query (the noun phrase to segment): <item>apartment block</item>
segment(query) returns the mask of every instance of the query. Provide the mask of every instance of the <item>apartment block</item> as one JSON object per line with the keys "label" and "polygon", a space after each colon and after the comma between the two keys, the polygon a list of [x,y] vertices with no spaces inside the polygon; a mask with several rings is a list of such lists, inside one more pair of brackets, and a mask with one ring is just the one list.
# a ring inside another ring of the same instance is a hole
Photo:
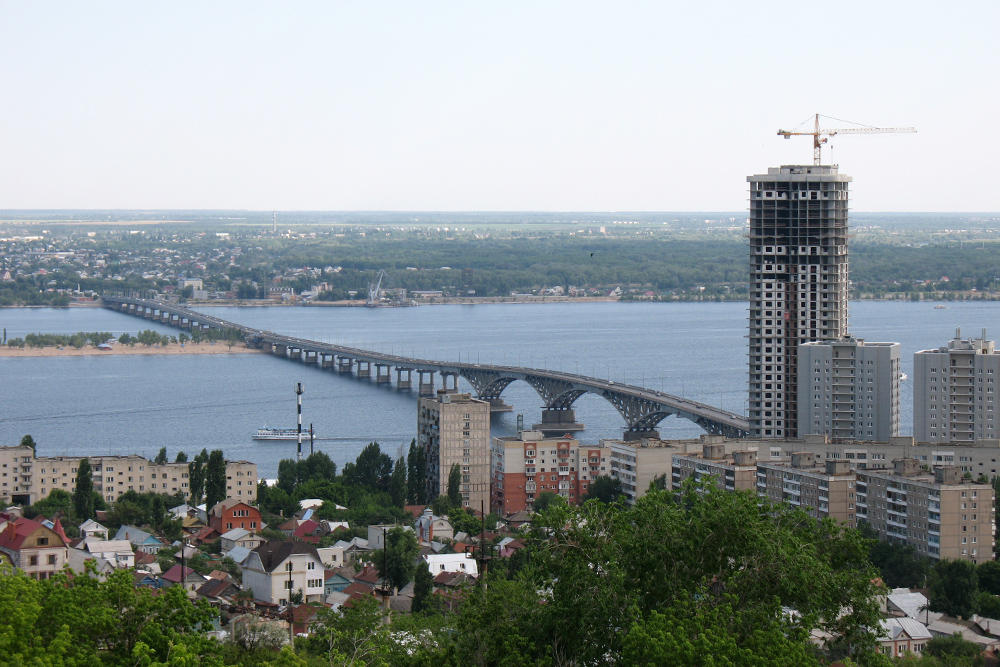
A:
{"label": "apartment block", "polygon": [[940,443],[973,443],[1000,439],[997,421],[999,412],[997,379],[1000,375],[1000,356],[995,349],[994,342],[986,339],[986,330],[979,339],[962,339],[960,328],[946,346],[937,349],[920,351],[914,354],[913,417],[914,438],[919,442]]}
{"label": "apartment block", "polygon": [[590,483],[598,476],[607,474],[609,451],[605,446],[581,446],[577,440],[570,437],[548,438],[540,431],[521,431],[518,437],[499,437],[493,439],[491,455],[491,494],[490,509],[503,515],[532,509],[534,500],[542,492],[549,491],[565,498],[570,504],[574,504],[586,493]]}
{"label": "apartment block", "polygon": [[847,460],[835,460],[819,461],[812,452],[798,452],[791,455],[791,461],[787,463],[767,462],[758,462],[756,472],[756,489],[758,494],[776,503],[787,503],[793,507],[804,510],[816,519],[831,518],[850,526],[856,526],[856,476]]}
{"label": "apartment block", "polygon": [[25,505],[31,505],[40,498],[34,488],[35,453],[32,448],[24,446],[2,446],[0,450],[0,502],[5,505],[13,503]]}
{"label": "apartment block", "polygon": [[[156,464],[139,455],[72,457],[68,456],[48,457],[39,457],[33,461],[38,474],[33,477],[33,489],[36,499],[46,497],[54,489],[60,489],[70,493],[74,493],[80,461],[88,457],[92,471],[94,488],[108,502],[115,502],[122,493],[131,490],[141,493],[148,492],[171,494],[181,493],[187,498],[189,494],[188,463],[172,463]],[[257,465],[247,461],[227,461],[226,466],[228,497],[249,502],[256,501],[257,483]]]}
{"label": "apartment block", "polygon": [[857,490],[858,520],[866,522],[884,539],[913,546],[917,553],[934,559],[961,559],[977,563],[993,560],[994,552],[993,528],[995,495],[990,483],[979,483],[964,477],[961,468],[947,465],[926,470],[916,458],[894,459],[892,471],[859,470]]}
{"label": "apartment block", "polygon": [[470,394],[439,390],[435,397],[420,397],[418,404],[418,444],[426,453],[427,497],[432,499],[447,492],[449,475],[453,465],[459,465],[461,470],[461,490],[464,506],[477,509],[490,503],[491,450],[490,445],[490,406],[488,402],[471,398]]}
{"label": "apartment block", "polygon": [[835,438],[884,440],[899,434],[900,348],[899,343],[869,342],[848,336],[841,339],[809,342],[800,345],[798,355],[798,413],[799,435],[822,434]]}
{"label": "apartment block", "polygon": [[749,176],[750,302],[748,363],[749,367],[749,416],[751,433],[756,437],[783,439],[799,435],[798,381],[798,346],[807,341],[839,339],[847,333],[848,263],[848,188],[851,177],[839,174],[836,166],[807,165],[769,168],[767,174]]}
{"label": "apartment block", "polygon": [[675,454],[672,458],[671,488],[679,489],[684,481],[693,478],[696,482],[712,477],[715,485],[724,490],[733,491],[737,490],[750,491],[754,490],[757,482],[757,451],[739,450],[727,455],[725,445],[721,443],[704,444],[701,454]]}

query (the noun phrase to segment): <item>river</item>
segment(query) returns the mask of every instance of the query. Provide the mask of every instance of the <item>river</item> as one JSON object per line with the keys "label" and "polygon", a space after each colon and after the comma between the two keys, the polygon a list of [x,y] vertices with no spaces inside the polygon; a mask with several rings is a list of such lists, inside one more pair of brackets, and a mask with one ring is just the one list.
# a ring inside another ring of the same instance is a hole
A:
{"label": "river", "polygon": [[[416,402],[413,394],[289,362],[267,354],[189,356],[166,355],[0,358],[0,445],[14,445],[27,433],[38,442],[38,455],[155,454],[164,445],[171,456],[221,447],[228,458],[255,461],[261,476],[274,476],[279,459],[294,457],[295,443],[257,442],[249,437],[258,428],[295,426],[294,383],[302,382],[304,423],[314,423],[317,449],[326,452],[340,465],[351,460],[373,439],[394,456],[405,450],[416,431]],[[646,386],[745,414],[747,304],[731,303],[617,303],[511,304],[398,308],[213,307],[201,310],[238,323],[297,336],[430,359],[512,364],[557,369]],[[851,302],[851,333],[866,340],[901,342],[903,372],[912,377],[913,352],[946,344],[960,325],[965,336],[978,336],[982,328],[996,331],[1000,302],[950,302],[947,309],[935,309],[930,302]],[[177,334],[176,329],[101,308],[0,309],[0,324],[11,338],[34,332],[59,333],[102,330],[118,334],[149,328]],[[580,436],[585,443],[621,435],[624,421],[609,403],[588,393],[576,402],[577,419],[588,427]],[[542,400],[526,383],[514,383],[503,394],[515,411],[494,418],[493,435],[514,434],[519,413],[527,426],[539,420]],[[670,417],[659,425],[662,437],[691,437],[702,431],[689,422]],[[902,434],[912,433],[911,380],[902,383]]]}

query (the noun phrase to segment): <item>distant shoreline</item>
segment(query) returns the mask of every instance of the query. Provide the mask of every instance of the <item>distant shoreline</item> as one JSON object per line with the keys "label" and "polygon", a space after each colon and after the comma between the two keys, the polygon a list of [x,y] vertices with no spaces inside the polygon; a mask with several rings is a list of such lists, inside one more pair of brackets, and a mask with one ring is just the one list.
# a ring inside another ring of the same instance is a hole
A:
{"label": "distant shoreline", "polygon": [[88,346],[78,349],[72,347],[16,348],[5,346],[0,347],[0,358],[14,358],[78,356],[162,355],[238,354],[249,353],[258,353],[262,351],[239,344],[230,347],[222,343],[211,344],[207,343],[187,343],[182,347],[179,343],[166,346],[146,346],[138,344],[134,347],[117,344],[110,350],[100,350],[92,346]]}

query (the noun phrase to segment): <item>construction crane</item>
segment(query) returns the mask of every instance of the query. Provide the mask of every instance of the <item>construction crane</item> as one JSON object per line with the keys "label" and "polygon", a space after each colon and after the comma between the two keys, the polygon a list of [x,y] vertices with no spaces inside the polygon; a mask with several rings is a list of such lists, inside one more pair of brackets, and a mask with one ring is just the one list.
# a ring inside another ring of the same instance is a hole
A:
{"label": "construction crane", "polygon": [[368,294],[367,306],[374,307],[380,303],[381,292],[380,288],[382,279],[386,277],[386,274],[384,270],[380,270],[377,276],[377,280],[369,285]]}
{"label": "construction crane", "polygon": [[841,129],[820,129],[820,114],[816,113],[815,118],[814,130],[810,132],[803,132],[778,130],[777,134],[787,139],[793,136],[813,136],[813,153],[814,165],[821,165],[821,145],[828,142],[828,138],[838,134],[864,134],[887,133],[914,133],[918,131],[912,127],[886,128],[864,127]]}

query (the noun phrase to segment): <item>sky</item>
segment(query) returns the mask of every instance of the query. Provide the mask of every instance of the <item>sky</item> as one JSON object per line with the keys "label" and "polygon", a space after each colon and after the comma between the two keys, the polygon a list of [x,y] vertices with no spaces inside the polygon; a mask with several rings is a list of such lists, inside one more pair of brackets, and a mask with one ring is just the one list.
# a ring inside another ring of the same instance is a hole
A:
{"label": "sky", "polygon": [[[186,209],[444,211],[743,211],[747,205],[747,176],[777,165],[811,163],[811,137],[779,138],[776,130],[810,126],[813,113],[879,127],[916,126],[918,133],[833,137],[823,156],[852,177],[852,211],[1000,212],[994,162],[1000,146],[997,129],[1000,3],[990,2],[675,2],[671,1],[339,2],[60,2],[0,0],[0,209]],[[849,123],[824,119],[824,127],[853,127]]]}

